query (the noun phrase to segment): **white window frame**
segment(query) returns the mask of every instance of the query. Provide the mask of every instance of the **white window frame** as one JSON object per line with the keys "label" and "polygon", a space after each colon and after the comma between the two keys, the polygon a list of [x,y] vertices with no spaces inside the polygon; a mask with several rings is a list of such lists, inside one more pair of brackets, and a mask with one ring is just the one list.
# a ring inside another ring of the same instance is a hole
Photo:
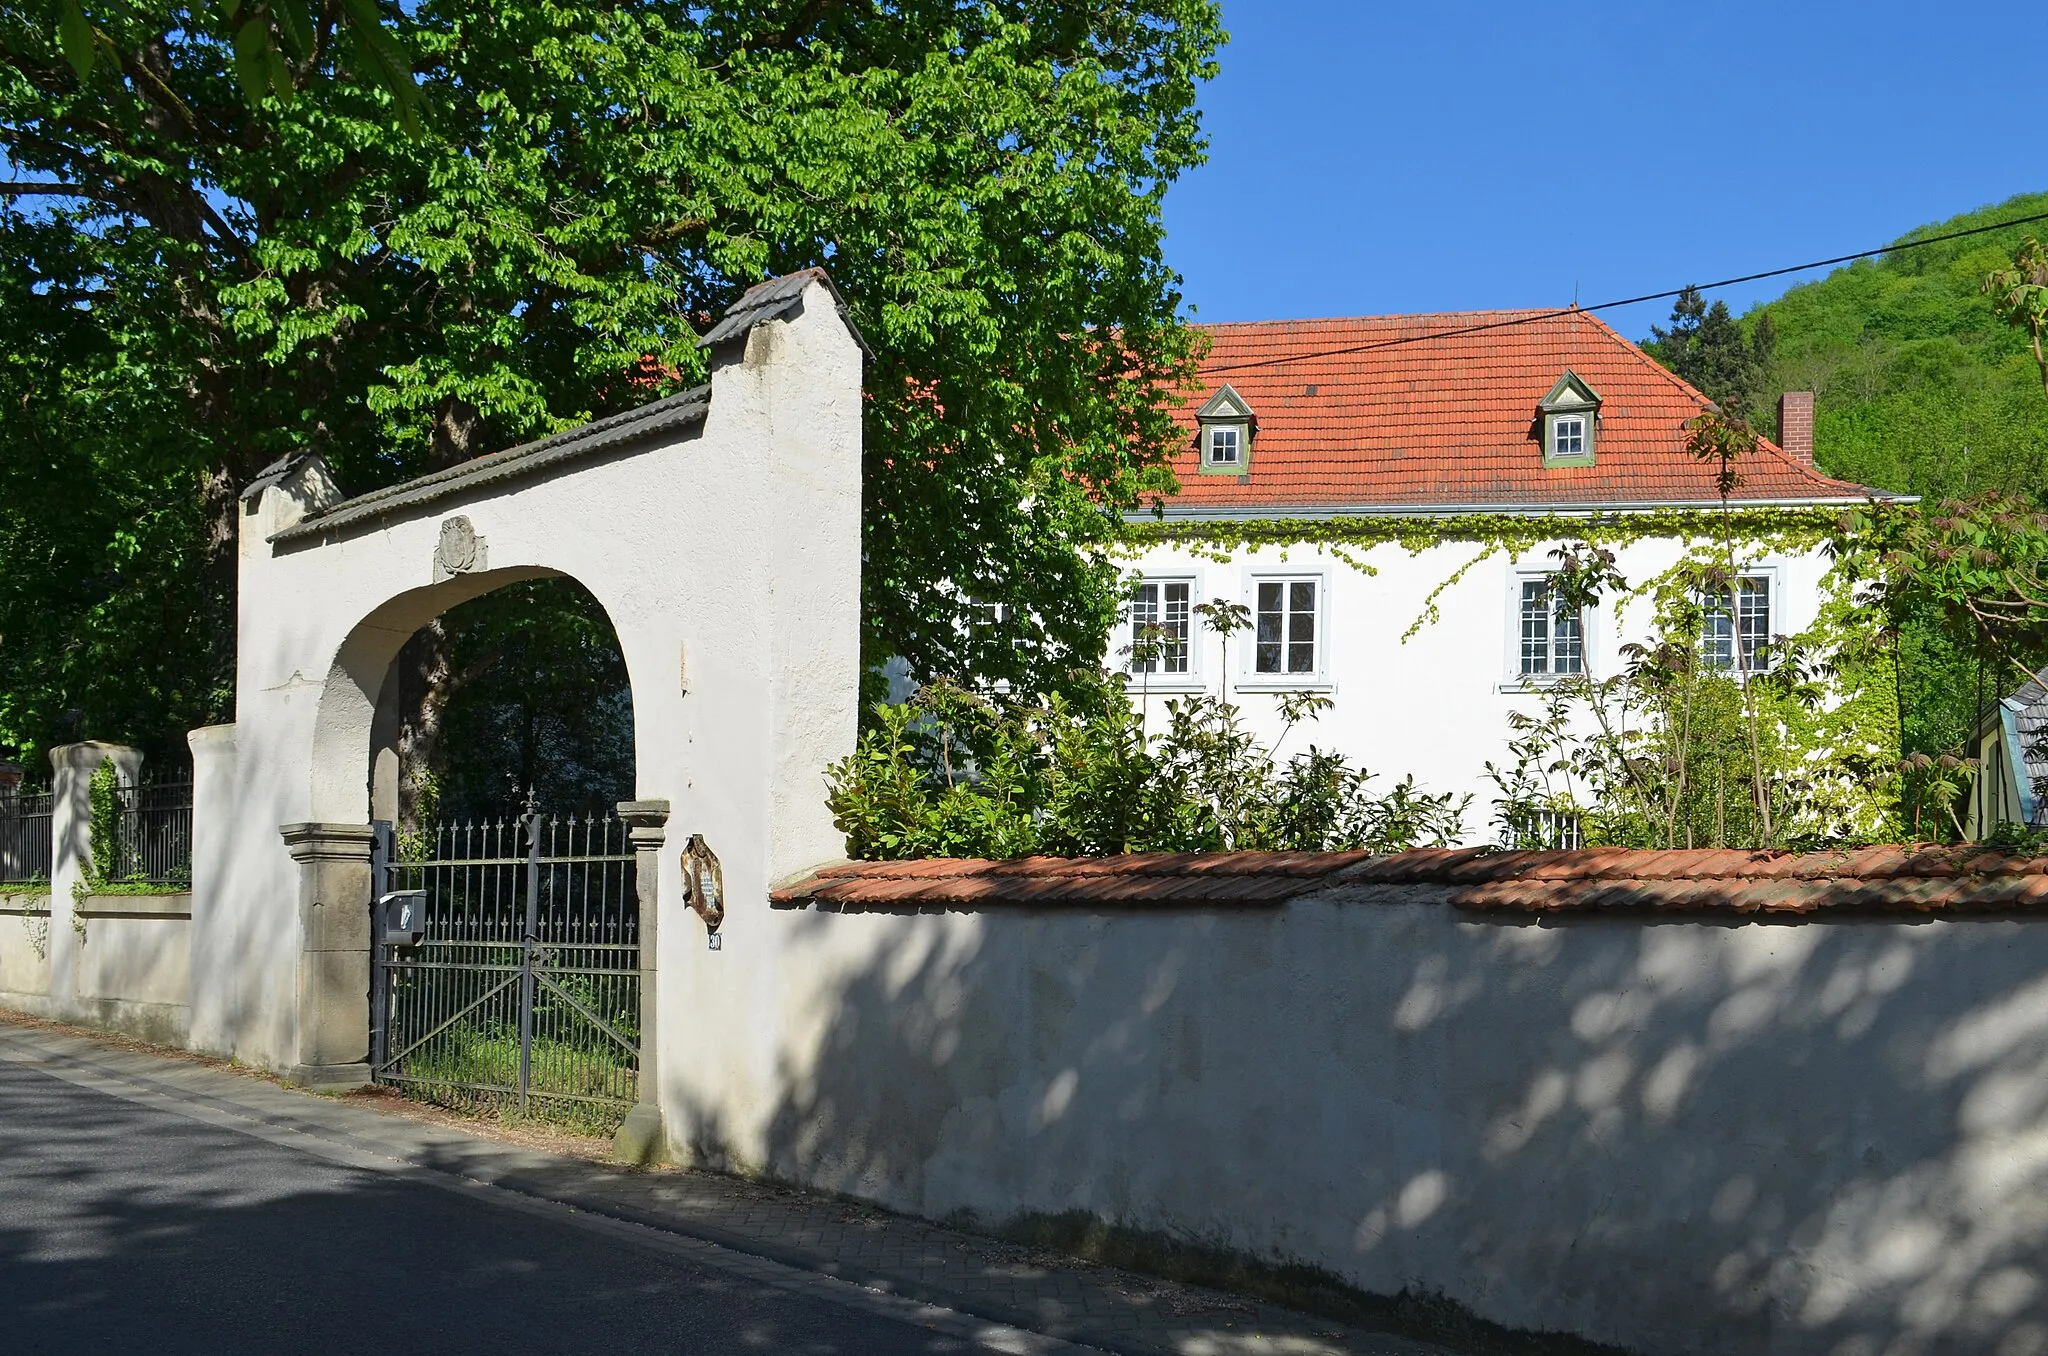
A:
{"label": "white window frame", "polygon": [[1521,602],[1524,584],[1553,579],[1558,571],[1552,569],[1529,567],[1509,569],[1506,593],[1503,678],[1499,689],[1505,692],[1529,692],[1545,690],[1563,680],[1580,678],[1592,671],[1598,635],[1600,608],[1584,608],[1580,614],[1580,672],[1576,674],[1542,673],[1524,673],[1521,668]]}
{"label": "white window frame", "polygon": [[[1758,579],[1764,581],[1767,611],[1764,642],[1767,647],[1779,634],[1789,634],[1782,625],[1784,600],[1780,570],[1774,565],[1739,567],[1735,572],[1735,580]],[[1704,598],[1702,598],[1703,630],[1700,638],[1702,667],[1708,672],[1733,675],[1739,679],[1751,674],[1767,672],[1778,663],[1778,656],[1767,651],[1763,663],[1744,669],[1738,660],[1726,668],[1706,664],[1704,622]]]}
{"label": "white window frame", "polygon": [[1521,850],[1578,849],[1584,847],[1584,813],[1577,810],[1540,809],[1531,812],[1531,821],[1525,827],[1535,831],[1520,834],[1511,846]]}
{"label": "white window frame", "polygon": [[[1551,441],[1550,456],[1556,461],[1575,461],[1585,458],[1589,441],[1588,436],[1589,416],[1578,412],[1562,412],[1551,415]],[[1578,446],[1568,450],[1564,445],[1565,429],[1568,422],[1576,428],[1575,436]]]}
{"label": "white window frame", "polygon": [[1133,668],[1133,655],[1126,650],[1134,641],[1133,601],[1127,599],[1119,618],[1113,656],[1133,689],[1141,687],[1151,692],[1198,691],[1205,687],[1203,657],[1206,633],[1201,617],[1192,610],[1203,601],[1200,571],[1163,571],[1145,573],[1134,582],[1134,588],[1149,585],[1186,584],[1189,590],[1188,649],[1188,670],[1183,673],[1155,672],[1141,673]]}
{"label": "white window frame", "polygon": [[1008,625],[1014,616],[1014,606],[1008,603],[984,601],[968,596],[965,601],[971,613],[984,614],[986,619],[978,622],[971,619],[967,622],[970,634],[975,627],[982,626],[998,628]]}
{"label": "white window frame", "polygon": [[[1203,464],[1210,469],[1243,470],[1247,463],[1248,424],[1218,421],[1206,424],[1203,430]],[[1218,434],[1228,433],[1232,436],[1234,456],[1228,460],[1219,459],[1216,453]]]}
{"label": "white window frame", "polygon": [[[1238,691],[1333,691],[1335,685],[1329,679],[1330,645],[1329,619],[1331,614],[1328,576],[1324,571],[1262,570],[1248,573],[1243,597],[1251,613],[1252,626],[1230,637],[1233,648],[1241,648],[1234,685]],[[1269,583],[1287,584],[1305,582],[1315,584],[1315,664],[1312,673],[1260,672],[1257,667],[1258,586]]]}

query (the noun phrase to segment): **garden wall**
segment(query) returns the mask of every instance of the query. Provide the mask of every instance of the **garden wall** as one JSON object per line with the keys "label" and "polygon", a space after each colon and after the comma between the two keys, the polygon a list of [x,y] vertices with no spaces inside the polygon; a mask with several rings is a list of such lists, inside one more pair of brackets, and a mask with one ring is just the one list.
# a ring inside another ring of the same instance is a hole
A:
{"label": "garden wall", "polygon": [[108,893],[91,893],[91,779],[102,763],[113,762],[119,782],[133,787],[142,762],[138,751],[109,743],[85,742],[52,750],[51,874],[48,883],[28,892],[0,893],[0,1005],[55,1020],[120,1031],[163,1044],[184,1045],[190,1031],[192,894],[160,887],[127,885]]}
{"label": "garden wall", "polygon": [[1649,1352],[1889,1353],[2048,1352],[2048,924],[2029,914],[2048,893],[2047,864],[1889,850],[1844,859],[1708,854],[1411,854],[1364,865],[1334,857],[1166,859],[1163,866],[1055,863],[870,865],[787,889],[781,977],[743,1021],[779,1033],[779,1095],[743,1108],[724,1089],[675,1087],[671,1124],[699,1153],[930,1217],[1074,1211],[1258,1255],[1314,1262],[1367,1291],[1439,1291],[1502,1325],[1560,1330]]}

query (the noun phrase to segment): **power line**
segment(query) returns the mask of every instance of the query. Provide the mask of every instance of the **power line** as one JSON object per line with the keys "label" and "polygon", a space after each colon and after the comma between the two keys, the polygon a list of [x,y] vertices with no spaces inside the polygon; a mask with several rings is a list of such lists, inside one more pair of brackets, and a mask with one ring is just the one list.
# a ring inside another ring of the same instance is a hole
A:
{"label": "power line", "polygon": [[1581,312],[1589,312],[1678,297],[1688,290],[1706,291],[1841,264],[2048,220],[2048,211],[1990,225],[1969,228],[1844,255],[1681,288],[1588,305],[1541,311],[1508,319],[1339,348],[1290,355],[1205,369],[1205,374],[1220,374],[1321,358],[1340,356],[1384,348],[1431,341],[1542,321]]}

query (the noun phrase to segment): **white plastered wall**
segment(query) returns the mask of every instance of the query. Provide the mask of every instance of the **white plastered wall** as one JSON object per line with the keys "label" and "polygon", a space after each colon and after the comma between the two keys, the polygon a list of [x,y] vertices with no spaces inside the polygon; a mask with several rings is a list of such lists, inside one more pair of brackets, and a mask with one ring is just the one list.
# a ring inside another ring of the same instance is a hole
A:
{"label": "white plastered wall", "polygon": [[2012,1356],[2048,1345],[2048,987],[2042,923],[2024,918],[1734,924],[1692,915],[1502,919],[1452,909],[1443,886],[1339,890],[1281,906],[791,913],[785,962],[804,983],[752,1018],[783,1033],[782,1100],[764,1124],[730,1136],[746,1167],[934,1219],[969,1210],[987,1224],[1070,1211],[1262,1258],[1311,1262],[1368,1291],[1442,1294],[1507,1327],[1568,1332],[1640,1352],[1777,1356]]}
{"label": "white plastered wall", "polygon": [[[1345,553],[1371,567],[1371,575],[1315,545],[1238,551],[1226,564],[1172,546],[1151,548],[1127,566],[1147,578],[1191,578],[1196,602],[1220,598],[1252,605],[1256,578],[1313,576],[1322,582],[1322,670],[1311,682],[1252,673],[1250,632],[1230,637],[1227,659],[1230,690],[1252,730],[1271,746],[1283,730],[1273,689],[1316,688],[1333,700],[1333,709],[1296,727],[1281,749],[1282,757],[1311,745],[1342,752],[1379,775],[1376,792],[1412,772],[1423,791],[1473,795],[1465,820],[1466,842],[1490,842],[1495,789],[1485,774],[1485,763],[1510,764],[1508,712],[1541,713],[1544,696],[1518,677],[1516,579],[1554,566],[1554,542],[1545,542],[1512,561],[1499,551],[1472,565],[1480,543],[1445,543],[1414,554],[1392,543]],[[1743,573],[1765,573],[1773,580],[1772,633],[1792,635],[1815,622],[1828,562],[1817,552],[1743,556]],[[1623,644],[1645,640],[1652,629],[1653,602],[1642,596],[1621,604],[1609,599],[1587,627],[1586,662],[1594,677],[1620,672]],[[1226,662],[1224,644],[1197,623],[1193,674],[1132,679],[1133,698],[1147,701],[1156,730],[1169,697],[1192,689],[1218,693]],[[1688,553],[1677,539],[1650,538],[1616,547],[1618,569],[1632,587],[1662,575]],[[1406,635],[1430,605],[1432,592],[1471,566],[1434,600],[1438,616]],[[1110,663],[1125,662],[1114,651],[1129,642],[1127,633],[1113,641]]]}
{"label": "white plastered wall", "polygon": [[[449,607],[515,580],[566,574],[593,593],[614,626],[633,688],[638,797],[672,803],[659,881],[662,1028],[678,1032],[656,1077],[665,1102],[683,1082],[714,1076],[732,1087],[763,1086],[772,1075],[766,1038],[722,1042],[734,1065],[713,1072],[684,1067],[689,1029],[778,981],[762,919],[769,882],[842,854],[823,801],[823,768],[852,749],[857,711],[861,351],[825,286],[812,283],[797,315],[759,324],[715,362],[709,411],[701,428],[522,481],[481,486],[309,543],[271,543],[271,536],[339,497],[316,469],[269,488],[243,507],[236,725],[210,737],[233,776],[199,776],[203,828],[193,867],[205,901],[196,908],[193,1044],[274,1067],[289,1067],[297,1050],[298,870],[277,830],[293,822],[368,823],[372,716],[389,663],[416,628]],[[732,908],[724,953],[706,957],[704,929],[682,906],[679,848],[689,833],[702,833],[722,860]],[[443,521],[459,514],[472,522],[489,568],[435,582],[434,558]]]}

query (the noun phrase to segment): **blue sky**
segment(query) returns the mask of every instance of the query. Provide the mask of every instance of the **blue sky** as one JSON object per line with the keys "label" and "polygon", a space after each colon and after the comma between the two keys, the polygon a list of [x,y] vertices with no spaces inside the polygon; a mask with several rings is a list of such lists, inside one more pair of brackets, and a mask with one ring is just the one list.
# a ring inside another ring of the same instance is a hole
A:
{"label": "blue sky", "polygon": [[[2048,189],[2048,120],[2033,67],[2048,41],[2048,5],[1966,0],[1951,4],[1731,2],[1357,4],[1328,0],[1226,0],[1222,75],[1201,94],[1212,160],[1169,190],[1167,253],[1198,319],[1214,321],[1555,305],[1627,296],[1875,247],[1915,227],[2024,192]],[[1670,309],[1666,302],[1604,313],[1625,335],[1642,338]],[[1720,292],[1735,310],[1779,293],[1797,277]]]}

